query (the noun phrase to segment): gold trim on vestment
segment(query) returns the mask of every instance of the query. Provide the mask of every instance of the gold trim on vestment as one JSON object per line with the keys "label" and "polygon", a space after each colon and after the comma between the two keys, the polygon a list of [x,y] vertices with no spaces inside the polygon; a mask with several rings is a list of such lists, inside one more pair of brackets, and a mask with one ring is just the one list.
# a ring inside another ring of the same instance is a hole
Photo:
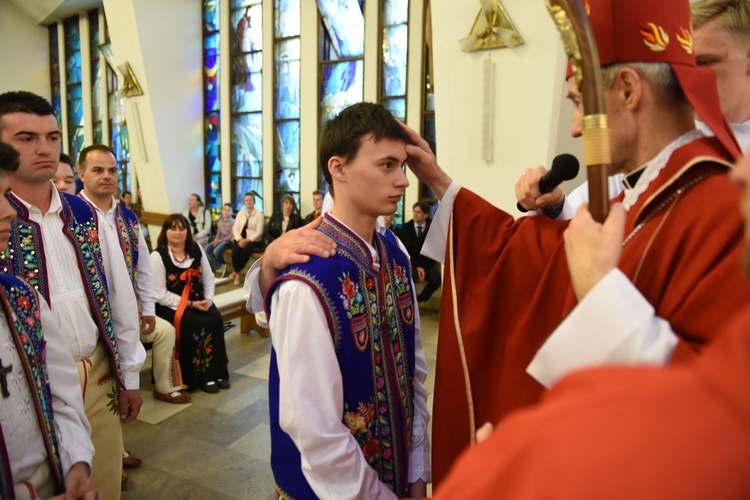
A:
{"label": "gold trim on vestment", "polygon": [[[470,430],[470,445],[476,444],[476,425],[473,404],[473,400],[470,377],[461,328],[459,323],[457,296],[455,276],[455,266],[453,244],[453,213],[451,213],[448,236],[448,247],[450,264],[449,268],[451,283],[451,296],[453,304],[453,318],[461,360],[468,406],[468,410]],[[455,192],[453,200],[454,204],[457,195],[461,188],[459,187]]]}

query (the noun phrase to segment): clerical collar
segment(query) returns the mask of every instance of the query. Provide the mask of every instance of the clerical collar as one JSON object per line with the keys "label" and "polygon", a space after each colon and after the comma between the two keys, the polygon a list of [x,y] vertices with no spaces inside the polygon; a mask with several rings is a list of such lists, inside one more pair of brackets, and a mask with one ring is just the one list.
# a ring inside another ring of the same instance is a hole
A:
{"label": "clerical collar", "polygon": [[649,164],[645,164],[626,175],[623,181],[627,189],[632,189],[636,184],[648,165]]}

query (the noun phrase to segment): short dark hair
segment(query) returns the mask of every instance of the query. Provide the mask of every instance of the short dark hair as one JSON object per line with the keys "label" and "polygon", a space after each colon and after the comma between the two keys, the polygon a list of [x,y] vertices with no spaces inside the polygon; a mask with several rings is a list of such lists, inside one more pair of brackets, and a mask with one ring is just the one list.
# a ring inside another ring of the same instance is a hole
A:
{"label": "short dark hair", "polygon": [[60,155],[59,159],[59,163],[63,163],[68,165],[72,168],[74,167],[74,163],[70,157],[66,154],[61,152]]}
{"label": "short dark hair", "polygon": [[251,196],[255,202],[256,198],[255,195],[251,192],[246,192],[243,196],[242,198],[244,202],[244,198],[248,196]]}
{"label": "short dark hair", "polygon": [[332,178],[328,168],[328,160],[334,156],[340,156],[348,162],[354,160],[363,141],[371,136],[376,143],[385,138],[402,141],[408,143],[408,136],[394,116],[383,105],[364,102],[360,102],[344,109],[335,117],[327,122],[320,138],[319,157],[319,166],[333,194],[333,187]]}
{"label": "short dark hair", "polygon": [[100,151],[112,154],[116,161],[116,156],[114,150],[110,147],[106,145],[102,144],[95,144],[86,147],[82,149],[79,153],[78,160],[78,167],[82,170],[86,171],[86,161],[89,154],[95,151]]}
{"label": "short dark hair", "polygon": [[0,94],[0,120],[5,114],[20,113],[32,114],[40,116],[54,115],[54,109],[47,100],[36,94],[26,91],[11,91]]}
{"label": "short dark hair", "polygon": [[126,190],[123,190],[120,196],[122,198],[126,195],[131,195],[132,197],[132,193],[130,191]]}
{"label": "short dark hair", "polygon": [[419,201],[415,203],[414,203],[412,207],[413,209],[417,207],[419,207],[421,211],[429,216],[431,211],[431,207],[430,207],[429,203],[428,203],[424,201]]}
{"label": "short dark hair", "polygon": [[226,206],[230,207],[230,209],[233,209],[233,207],[231,203],[225,203],[224,202],[223,207]]}
{"label": "short dark hair", "polygon": [[166,249],[168,245],[166,233],[167,230],[176,226],[180,226],[185,228],[187,232],[185,243],[185,249],[186,254],[189,253],[193,245],[193,238],[188,220],[180,213],[175,213],[168,216],[163,223],[161,232],[158,237],[157,242],[157,249]]}
{"label": "short dark hair", "polygon": [[323,198],[325,195],[325,193],[321,190],[316,190],[312,192],[313,196],[318,195],[322,196]]}
{"label": "short dark hair", "polygon": [[19,166],[19,153],[11,146],[5,143],[0,142],[0,170],[6,173],[16,171]]}

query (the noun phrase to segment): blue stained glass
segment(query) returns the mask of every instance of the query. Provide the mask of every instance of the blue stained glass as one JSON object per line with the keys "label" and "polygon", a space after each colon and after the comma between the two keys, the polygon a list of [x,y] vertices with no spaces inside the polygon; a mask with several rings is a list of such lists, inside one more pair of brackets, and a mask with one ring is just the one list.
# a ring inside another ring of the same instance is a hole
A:
{"label": "blue stained glass", "polygon": [[99,57],[100,34],[99,25],[99,13],[97,8],[89,12],[89,22],[90,44],[90,59],[98,59]]}
{"label": "blue stained glass", "polygon": [[259,71],[247,71],[251,65],[259,63],[261,59],[261,53],[256,53],[250,55],[237,57],[233,58],[232,110],[236,112],[247,112],[260,111],[262,108],[262,73]]}
{"label": "blue stained glass", "polygon": [[51,95],[52,93],[51,102],[59,125],[62,120],[61,111],[61,98],[59,58],[59,49],[57,25],[53,23],[49,28],[49,49],[50,71]]}
{"label": "blue stained glass", "polygon": [[360,4],[357,0],[317,0],[318,7],[322,18],[329,41],[338,58],[351,57],[361,57],[364,53],[364,18]]}
{"label": "blue stained glass", "polygon": [[233,53],[245,53],[262,50],[262,41],[263,37],[262,24],[262,5],[259,4],[232,11],[230,17],[230,24],[232,28]]}
{"label": "blue stained glass", "polygon": [[263,209],[263,202],[262,198],[263,194],[262,185],[262,179],[258,178],[251,179],[249,178],[237,178],[236,181],[234,193],[234,209],[237,210],[244,209],[244,204],[243,202],[244,194],[254,192],[256,193],[255,200],[255,209],[262,213]]}
{"label": "blue stained glass", "polygon": [[363,97],[363,61],[358,60],[324,65],[321,80],[321,127],[330,119],[337,115],[344,108],[361,101]]}
{"label": "blue stained glass", "polygon": [[219,115],[216,111],[207,115],[204,121],[205,153],[206,161],[206,167],[209,172],[220,173],[221,169],[220,164],[220,126]]}
{"label": "blue stained glass", "polygon": [[255,4],[259,4],[263,1],[261,0],[232,0],[230,6],[232,9],[237,8],[255,5]]}
{"label": "blue stained glass", "polygon": [[405,121],[406,107],[406,100],[403,98],[397,98],[395,99],[386,99],[381,102],[398,120]]}
{"label": "blue stained glass", "polygon": [[129,130],[126,124],[121,124],[121,135],[122,139],[121,144],[122,149],[120,158],[129,161],[130,157],[129,150],[130,150],[129,145]]}
{"label": "blue stained glass", "polygon": [[239,177],[262,177],[262,137],[263,133],[262,126],[262,113],[252,113],[248,114],[237,115],[232,117],[232,157],[236,166],[235,175]]}
{"label": "blue stained glass", "polygon": [[300,78],[300,42],[299,37],[289,40],[276,43],[276,52],[275,56],[276,62],[275,115],[276,119],[295,119],[300,117],[300,90],[299,86]]}
{"label": "blue stained glass", "polygon": [[400,24],[404,24],[408,22],[409,0],[385,0],[383,7],[383,24],[386,26],[390,26]]}
{"label": "blue stained glass", "polygon": [[78,19],[77,17],[66,20],[64,24],[65,36],[67,79],[68,83],[82,82],[81,69],[80,36],[79,32]]}
{"label": "blue stained glass", "polygon": [[398,202],[396,211],[394,215],[394,223],[399,227],[403,226],[404,218],[403,214],[404,212],[404,202],[403,197]]}
{"label": "blue stained glass", "polygon": [[113,119],[110,123],[111,142],[111,146],[115,154],[116,158],[119,162],[122,159],[121,156],[122,147],[121,142],[121,130],[120,126],[118,122]]}
{"label": "blue stained glass", "polygon": [[218,44],[219,46],[219,34],[216,33],[205,36],[204,40],[204,86],[205,90],[204,97],[204,105],[206,111],[214,111],[218,110],[220,106],[219,87],[219,83],[220,71],[219,73],[220,62]]}
{"label": "blue stained glass", "polygon": [[289,189],[282,187],[281,182],[277,185],[277,189],[282,190],[298,191],[299,183],[299,175],[300,153],[299,149],[300,131],[300,123],[296,120],[290,121],[280,122],[276,124],[276,148],[275,155],[277,171],[296,171],[297,189]]}
{"label": "blue stained glass", "polygon": [[94,121],[102,121],[102,104],[101,85],[100,63],[99,59],[91,61],[92,81],[92,115]]}
{"label": "blue stained glass", "polygon": [[203,5],[204,27],[204,32],[219,31],[220,9],[219,0],[204,0]]}
{"label": "blue stained glass", "polygon": [[408,29],[406,25],[399,25],[397,26],[384,29],[383,50],[383,65],[381,86],[383,95],[388,96],[400,96],[406,94],[407,46],[408,48]]}
{"label": "blue stained glass", "polygon": [[300,35],[300,18],[301,14],[300,7],[300,0],[275,0],[275,37],[280,38],[292,37]]}
{"label": "blue stained glass", "polygon": [[209,180],[208,199],[207,204],[209,209],[213,211],[216,210],[220,210],[222,206],[221,193],[221,178],[219,174],[213,174],[209,176]]}

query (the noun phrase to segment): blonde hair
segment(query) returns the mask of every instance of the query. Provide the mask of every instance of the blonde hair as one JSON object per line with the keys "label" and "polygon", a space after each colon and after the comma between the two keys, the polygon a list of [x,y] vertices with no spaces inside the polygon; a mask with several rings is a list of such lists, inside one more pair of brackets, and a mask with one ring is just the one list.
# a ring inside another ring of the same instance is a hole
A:
{"label": "blonde hair", "polygon": [[692,18],[694,27],[697,28],[708,22],[714,22],[729,33],[741,37],[747,41],[750,37],[750,2],[747,0],[700,0],[695,2],[691,3]]}

